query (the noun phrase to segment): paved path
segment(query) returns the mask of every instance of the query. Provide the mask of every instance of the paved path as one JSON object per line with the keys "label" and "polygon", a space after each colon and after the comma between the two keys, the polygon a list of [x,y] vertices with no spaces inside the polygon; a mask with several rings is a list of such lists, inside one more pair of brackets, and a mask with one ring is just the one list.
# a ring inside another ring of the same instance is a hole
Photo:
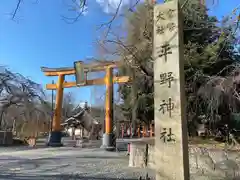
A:
{"label": "paved path", "polygon": [[[146,172],[143,169],[131,168],[128,167],[128,159],[123,153],[111,152],[107,152],[101,149],[97,148],[85,149],[69,147],[64,147],[60,148],[55,148],[35,149],[22,151],[10,152],[12,153],[4,152],[0,152],[0,180],[6,180],[4,179],[15,180],[27,180],[34,179],[38,180],[45,179],[105,179],[138,179],[139,175],[144,176]],[[155,176],[153,171],[149,170],[149,172],[153,177]]]}
{"label": "paved path", "polygon": [[[10,179],[11,180],[24,180],[67,179],[114,179],[112,180],[121,179],[138,179],[139,175],[144,176],[147,170],[152,178],[151,180],[154,180],[155,174],[153,170],[149,170],[136,168],[128,168],[128,158],[125,154],[125,152],[107,152],[101,149],[95,147],[101,146],[101,141],[93,141],[91,145],[87,148],[75,148],[70,145],[74,142],[66,138],[64,140],[66,147],[56,148],[44,147],[44,141],[38,141],[38,148],[16,147],[0,147],[0,180]],[[230,161],[236,162],[235,164],[239,162],[239,152],[228,152],[228,156],[229,160],[224,160],[225,156],[225,152],[215,150],[214,152],[209,151],[206,155],[206,149],[204,149],[205,154],[198,153],[201,149],[192,147],[191,150],[196,150],[193,152],[190,151],[190,164],[192,176],[191,175],[191,180],[219,180],[221,179],[234,180],[229,176],[235,172],[228,169],[231,165]],[[216,161],[229,161],[223,164],[220,163],[226,170],[219,169],[211,170],[213,166],[210,164]],[[221,172],[225,174],[227,170],[229,179],[220,177]],[[126,146],[126,140],[119,140],[118,143],[124,145]],[[204,174],[200,173],[201,168],[205,169]],[[235,173],[239,174],[240,170],[236,169]],[[236,180],[240,180],[240,175],[234,179]],[[197,162],[198,166],[198,169],[194,168]],[[211,163],[208,162],[211,159]]]}

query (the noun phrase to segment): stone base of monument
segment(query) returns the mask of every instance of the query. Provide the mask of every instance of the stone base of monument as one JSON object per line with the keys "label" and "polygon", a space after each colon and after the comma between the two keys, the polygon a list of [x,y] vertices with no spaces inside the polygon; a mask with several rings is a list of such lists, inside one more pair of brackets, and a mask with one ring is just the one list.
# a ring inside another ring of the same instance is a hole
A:
{"label": "stone base of monument", "polygon": [[145,145],[140,143],[131,143],[130,145],[129,162],[129,167],[138,167],[143,168],[141,167],[146,167],[146,165],[144,159],[146,158],[145,155]]}
{"label": "stone base of monument", "polygon": [[132,142],[130,143],[129,161],[129,167],[137,167],[142,168],[144,167],[153,168],[154,164],[154,145],[145,143],[146,142]]}
{"label": "stone base of monument", "polygon": [[[189,159],[191,179],[196,180],[222,180],[220,179],[229,180],[240,178],[240,161],[239,150],[226,150],[221,148],[211,147],[202,147],[195,145],[189,145]],[[157,160],[154,157],[154,145],[148,143],[148,154],[146,157],[146,142],[131,142],[130,148],[129,163],[129,167],[138,167],[142,168],[148,166],[146,168],[155,169],[155,165],[154,160]],[[145,161],[147,157],[147,166]]]}

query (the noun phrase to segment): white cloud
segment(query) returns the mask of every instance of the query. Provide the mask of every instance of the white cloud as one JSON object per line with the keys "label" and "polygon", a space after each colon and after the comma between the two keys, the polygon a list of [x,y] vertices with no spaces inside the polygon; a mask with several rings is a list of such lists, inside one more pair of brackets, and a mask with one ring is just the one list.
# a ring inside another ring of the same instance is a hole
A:
{"label": "white cloud", "polygon": [[82,8],[82,13],[84,16],[88,14],[88,7],[86,6],[84,6],[83,10]]}
{"label": "white cloud", "polygon": [[[128,6],[130,7],[135,5],[138,0],[96,0],[97,4],[98,2],[99,4],[103,9],[104,12],[107,13],[114,13],[120,4],[120,8],[122,8],[124,6]],[[139,0],[142,2],[143,2],[143,0]]]}
{"label": "white cloud", "polygon": [[85,16],[86,15],[88,14],[88,8],[85,4],[84,6],[82,5],[80,0],[75,2],[77,6],[78,9],[77,10],[78,12]]}

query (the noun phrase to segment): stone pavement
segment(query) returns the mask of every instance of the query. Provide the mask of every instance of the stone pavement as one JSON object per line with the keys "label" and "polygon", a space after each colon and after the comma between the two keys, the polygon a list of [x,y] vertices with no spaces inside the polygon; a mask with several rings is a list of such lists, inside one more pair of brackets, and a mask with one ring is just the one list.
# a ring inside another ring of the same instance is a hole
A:
{"label": "stone pavement", "polygon": [[[30,180],[34,179],[38,180],[45,179],[119,179],[137,179],[141,176],[145,176],[146,172],[149,172],[150,177],[154,180],[155,178],[155,174],[153,170],[137,168],[132,168],[128,167],[129,162],[125,152],[107,152],[101,149],[93,147],[89,148],[76,148],[69,146],[68,147],[52,148],[42,148],[36,149],[23,147],[15,148],[0,148],[0,180],[10,179],[11,180]],[[240,172],[239,165],[240,167],[240,155],[239,151],[223,151],[220,149],[209,149],[206,147],[198,147],[190,146],[189,153],[190,162],[191,180],[240,180],[239,176]],[[126,143],[121,140],[119,145],[123,147],[119,149],[126,149]],[[94,146],[100,143],[98,142],[94,142]],[[157,159],[152,157],[148,160],[155,159]]]}
{"label": "stone pavement", "polygon": [[[39,180],[44,179],[124,179],[138,179],[139,176],[145,176],[146,171],[136,168],[128,168],[128,157],[125,156],[125,153],[107,152],[101,149],[95,148],[89,149],[85,149],[69,147],[64,147],[60,148],[55,148],[37,149],[13,152],[9,153],[5,152],[0,153],[0,180],[7,179],[14,180],[18,180],[22,179],[27,180],[34,179]],[[150,175],[153,177],[155,176],[153,170],[148,170]]]}

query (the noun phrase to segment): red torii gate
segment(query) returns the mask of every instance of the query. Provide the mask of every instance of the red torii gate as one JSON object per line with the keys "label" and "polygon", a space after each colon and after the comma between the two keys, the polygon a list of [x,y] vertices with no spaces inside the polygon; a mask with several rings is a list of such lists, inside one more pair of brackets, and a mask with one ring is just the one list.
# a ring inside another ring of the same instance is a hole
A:
{"label": "red torii gate", "polygon": [[[101,63],[83,64],[81,60],[74,63],[74,68],[50,68],[42,67],[41,69],[45,76],[58,76],[58,80],[57,84],[47,84],[45,89],[52,90],[57,90],[56,97],[56,102],[52,124],[52,131],[50,135],[48,145],[51,146],[61,146],[61,131],[62,129],[60,124],[61,122],[61,113],[63,97],[63,89],[66,88],[86,86],[97,85],[101,85],[106,84],[106,90],[105,113],[105,133],[103,137],[103,146],[108,149],[114,148],[113,147],[114,142],[112,142],[113,130],[112,123],[113,125],[113,83],[122,83],[129,82],[130,80],[129,76],[113,77],[113,69],[118,68],[121,64],[118,62],[107,62]],[[84,73],[85,74],[92,72],[97,72],[100,71],[105,71],[106,73],[105,78],[102,78],[87,80],[87,76],[82,77]],[[66,75],[75,75],[78,82],[78,84],[75,82],[65,82],[64,79]]]}

